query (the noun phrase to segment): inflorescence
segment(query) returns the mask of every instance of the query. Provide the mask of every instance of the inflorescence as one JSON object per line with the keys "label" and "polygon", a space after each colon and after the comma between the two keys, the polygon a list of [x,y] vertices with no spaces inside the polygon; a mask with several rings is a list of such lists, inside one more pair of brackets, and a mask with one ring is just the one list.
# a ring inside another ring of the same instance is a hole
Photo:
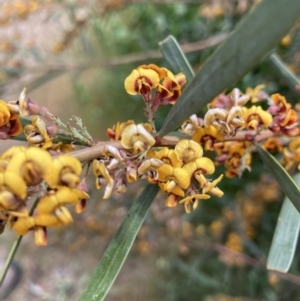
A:
{"label": "inflorescence", "polygon": [[[201,117],[194,114],[182,123],[180,136],[167,136],[159,140],[155,126],[155,116],[160,105],[173,105],[179,97],[186,82],[185,75],[181,73],[175,75],[169,70],[152,64],[138,66],[125,80],[125,89],[129,94],[141,96],[145,104],[146,123],[136,124],[134,120],[119,122],[106,132],[111,141],[96,143],[84,126],[81,119],[75,116],[71,119],[76,123],[77,128],[63,122],[46,108],[40,106],[26,97],[25,88],[17,101],[4,102],[0,100],[0,139],[7,139],[24,133],[29,147],[11,147],[0,156],[0,225],[2,233],[7,223],[19,236],[34,230],[36,245],[47,245],[46,227],[67,225],[72,221],[72,217],[66,205],[74,205],[76,213],[81,213],[85,208],[88,196],[84,178],[80,179],[83,162],[92,167],[97,190],[104,186],[104,199],[108,199],[112,194],[125,192],[129,183],[145,178],[151,183],[158,186],[166,195],[166,207],[172,207],[182,203],[187,213],[197,208],[199,200],[207,199],[211,196],[223,197],[223,193],[217,186],[224,174],[212,177],[217,165],[222,165],[226,168],[225,176],[229,178],[240,176],[245,169],[251,170],[252,153],[255,149],[255,144],[260,142],[269,151],[283,152],[282,163],[288,171],[297,165],[300,169],[300,146],[298,112],[279,94],[268,95],[261,85],[242,93],[238,88],[227,94],[221,94],[209,103],[206,113]],[[59,135],[67,136],[74,142],[87,146],[85,149],[74,151],[74,144],[59,141]],[[20,117],[32,116],[31,123],[23,127]],[[37,200],[32,215],[27,206],[33,198]]]}

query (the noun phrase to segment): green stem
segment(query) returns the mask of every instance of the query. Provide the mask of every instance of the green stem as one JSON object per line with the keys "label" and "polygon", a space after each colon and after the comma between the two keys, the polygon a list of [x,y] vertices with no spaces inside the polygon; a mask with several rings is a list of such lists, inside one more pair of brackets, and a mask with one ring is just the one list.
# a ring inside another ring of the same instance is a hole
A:
{"label": "green stem", "polygon": [[1,286],[5,278],[11,263],[17,251],[21,241],[23,237],[23,236],[19,235],[13,244],[13,246],[12,246],[5,264],[5,266],[0,276],[0,286]]}
{"label": "green stem", "polygon": [[[19,247],[21,241],[23,237],[22,235],[21,235],[17,237],[17,238],[14,242],[11,248],[7,259],[3,270],[0,276],[0,286],[1,286],[5,278],[9,268]],[[29,215],[30,217],[33,213],[36,206],[40,199],[38,198],[37,198],[32,207],[29,213]]]}

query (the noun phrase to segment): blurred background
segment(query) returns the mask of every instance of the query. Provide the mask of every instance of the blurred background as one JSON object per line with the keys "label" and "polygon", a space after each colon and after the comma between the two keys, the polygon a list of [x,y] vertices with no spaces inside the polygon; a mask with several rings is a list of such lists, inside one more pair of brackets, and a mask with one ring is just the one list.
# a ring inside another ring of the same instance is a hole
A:
{"label": "blurred background", "polygon": [[[39,104],[45,106],[65,122],[73,115],[80,116],[95,139],[106,140],[106,130],[117,122],[133,119],[137,122],[144,121],[142,99],[126,94],[123,83],[126,76],[138,65],[150,63],[168,67],[158,50],[158,43],[171,34],[176,37],[196,71],[233,29],[238,22],[258,1],[252,0],[93,0],[43,0],[0,1],[0,96],[6,101],[17,100],[23,87],[27,87],[27,96]],[[193,213],[186,215],[183,206],[164,208],[165,195],[159,194],[150,211],[126,262],[106,299],[110,301],[128,300],[137,301],[142,300],[195,301],[300,300],[299,251],[294,260],[290,275],[266,272],[265,263],[283,197],[282,193],[273,178],[266,172],[258,157],[254,156],[251,172],[246,171],[240,179],[224,179],[220,187],[226,194],[220,199],[212,197],[209,201],[203,201]],[[15,260],[15,268],[12,272],[12,284],[18,283],[6,300],[54,301],[78,299],[91,274],[134,200],[142,188],[141,183],[133,184],[124,195],[114,196],[109,200],[102,200],[103,191],[95,191],[93,176],[88,183],[91,198],[84,213],[74,217],[74,223],[67,228],[51,229],[48,233],[48,247],[35,247],[32,235],[24,237]],[[283,93],[291,103],[297,103],[299,99],[274,72],[266,59],[235,85],[243,91],[248,87],[265,84],[267,93]],[[281,42],[276,49],[282,58],[296,74],[300,74],[300,22],[291,31]],[[0,238],[0,259],[5,260],[16,235],[8,230]],[[158,129],[169,109],[166,105],[159,111],[157,119]],[[15,142],[2,141],[0,146],[3,150]],[[4,301],[4,291],[12,290],[6,286],[0,293]],[[217,176],[225,170],[220,168],[216,172]]]}

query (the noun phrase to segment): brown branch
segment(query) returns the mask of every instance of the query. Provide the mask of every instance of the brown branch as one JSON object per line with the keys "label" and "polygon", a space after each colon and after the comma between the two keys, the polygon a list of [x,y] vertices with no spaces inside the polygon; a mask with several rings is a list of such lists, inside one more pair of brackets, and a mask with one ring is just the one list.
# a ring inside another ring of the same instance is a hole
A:
{"label": "brown branch", "polygon": [[[77,158],[80,162],[88,161],[92,160],[100,156],[104,149],[105,145],[110,145],[119,149],[124,149],[120,141],[104,141],[106,142],[101,142],[93,146],[82,149],[69,153],[70,155]],[[237,133],[237,135],[233,137],[225,137],[224,141],[249,141],[249,137],[255,137],[253,142],[258,142],[266,139],[275,135],[270,130],[264,130],[259,135],[255,136],[256,132],[254,131],[245,131]],[[166,136],[158,141],[157,146],[175,147],[182,137],[172,136]]]}

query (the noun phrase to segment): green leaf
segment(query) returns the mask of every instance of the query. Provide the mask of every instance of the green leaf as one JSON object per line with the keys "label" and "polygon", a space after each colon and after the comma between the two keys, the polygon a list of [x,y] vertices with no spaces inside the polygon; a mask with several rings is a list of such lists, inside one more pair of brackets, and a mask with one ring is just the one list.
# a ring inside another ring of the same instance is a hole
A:
{"label": "green leaf", "polygon": [[299,213],[300,211],[300,191],[298,187],[290,176],[286,171],[272,155],[267,151],[259,145],[257,143],[256,148],[260,156],[264,163],[265,163],[272,174],[281,187],[281,188],[293,204],[298,211]]}
{"label": "green leaf", "polygon": [[300,93],[294,88],[298,85],[300,85],[300,82],[296,75],[290,70],[280,58],[277,54],[273,53],[275,54],[270,55],[269,60],[269,61],[271,65],[275,71],[279,76],[286,84],[292,91],[299,95]]}
{"label": "green leaf", "polygon": [[177,73],[181,72],[185,74],[188,84],[195,76],[193,70],[189,63],[180,47],[180,46],[176,39],[172,36],[168,36],[166,39],[159,43],[160,49],[164,57],[171,67],[173,72]]}
{"label": "green leaf", "polygon": [[119,272],[129,252],[137,234],[152,203],[159,189],[158,185],[148,184],[132,206],[122,224],[110,244],[96,270],[92,276],[87,286],[80,299],[80,301],[99,301],[103,300],[108,292]]}
{"label": "green leaf", "polygon": [[[300,214],[291,202],[288,197],[285,197],[278,219],[270,250],[267,261],[267,269],[271,270],[275,270],[281,272],[288,272],[294,256],[297,244],[299,234],[300,224]],[[294,176],[295,182],[300,186],[300,175],[299,173]]]}
{"label": "green leaf", "polygon": [[252,68],[267,54],[272,50],[277,43],[288,31],[299,17],[300,13],[300,1],[272,0],[263,0],[252,9],[240,22],[235,29],[223,43],[218,48],[203,66],[175,104],[170,111],[158,135],[162,137],[172,130],[179,126],[186,119],[191,115],[198,112],[204,105],[211,101],[214,97],[233,84]]}

